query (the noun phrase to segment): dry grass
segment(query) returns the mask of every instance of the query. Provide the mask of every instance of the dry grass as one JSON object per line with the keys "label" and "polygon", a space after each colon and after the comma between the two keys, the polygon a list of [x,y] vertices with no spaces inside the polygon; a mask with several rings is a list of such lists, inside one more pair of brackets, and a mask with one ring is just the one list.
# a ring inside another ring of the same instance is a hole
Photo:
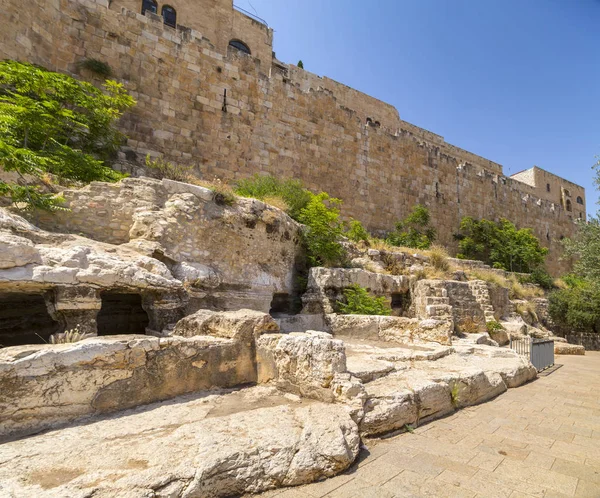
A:
{"label": "dry grass", "polygon": [[442,272],[448,272],[452,269],[449,260],[448,262],[449,255],[445,247],[438,245],[432,245],[430,249],[427,252],[427,256],[429,257],[429,261],[433,268]]}
{"label": "dry grass", "polygon": [[392,255],[388,254],[384,254],[382,257],[382,262],[386,271],[387,272],[392,275],[405,275],[405,268],[404,264]]}
{"label": "dry grass", "polygon": [[561,278],[557,278],[555,279],[554,279],[553,283],[556,288],[562,290],[569,288],[569,287],[565,281]]}
{"label": "dry grass", "polygon": [[493,271],[489,270],[484,270],[479,269],[475,270],[466,271],[468,276],[474,279],[481,280],[494,284],[498,286],[509,288],[510,286],[509,282],[506,278],[499,274]]}
{"label": "dry grass", "polygon": [[516,276],[510,275],[507,281],[509,285],[509,295],[510,299],[522,299],[526,300],[545,296],[544,291],[540,288],[536,286],[532,285],[527,285],[521,284],[518,280]]}
{"label": "dry grass", "polygon": [[285,212],[289,212],[289,206],[283,198],[279,196],[268,196],[263,199],[263,202],[269,205],[279,209]]}
{"label": "dry grass", "polygon": [[529,324],[533,324],[539,322],[538,316],[535,307],[533,303],[527,302],[517,304],[516,308],[516,312],[522,317],[525,322]]}
{"label": "dry grass", "polygon": [[215,201],[217,204],[230,206],[234,204],[237,197],[232,187],[227,182],[215,177],[212,181],[193,178],[189,183],[210,189],[215,193]]}

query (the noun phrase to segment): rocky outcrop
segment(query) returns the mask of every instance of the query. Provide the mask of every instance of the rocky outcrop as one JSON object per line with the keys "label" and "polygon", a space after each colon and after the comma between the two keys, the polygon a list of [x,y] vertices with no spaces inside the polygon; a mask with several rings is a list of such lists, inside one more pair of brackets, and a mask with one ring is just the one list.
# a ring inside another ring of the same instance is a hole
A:
{"label": "rocky outcrop", "polygon": [[0,349],[0,417],[3,422],[0,428],[0,437],[26,434],[85,416],[115,411],[170,398],[183,394],[219,387],[229,387],[256,381],[256,367],[253,349],[235,340],[209,336],[160,338],[137,336],[116,336],[108,338],[93,338],[70,344],[23,346]]}
{"label": "rocky outcrop", "polygon": [[335,475],[349,466],[358,454],[360,441],[358,429],[344,405],[313,402],[308,403],[284,397],[268,389],[257,387],[229,393],[219,393],[193,398],[179,398],[176,403],[157,404],[122,414],[4,444],[0,464],[0,496],[84,497],[91,496],[219,497],[258,492],[282,486],[294,486]]}
{"label": "rocky outcrop", "polygon": [[562,355],[585,355],[585,347],[581,345],[574,344],[570,344],[565,342],[554,342],[554,350],[555,354]]}
{"label": "rocky outcrop", "polygon": [[337,301],[344,301],[343,291],[353,285],[358,285],[366,289],[371,293],[377,296],[382,296],[388,299],[392,309],[395,302],[402,299],[394,299],[395,296],[399,297],[404,296],[409,300],[410,278],[406,276],[395,276],[372,272],[360,269],[328,268],[319,267],[310,269],[306,293],[302,296],[303,306],[303,313],[309,314],[322,313],[329,314],[337,312]]}

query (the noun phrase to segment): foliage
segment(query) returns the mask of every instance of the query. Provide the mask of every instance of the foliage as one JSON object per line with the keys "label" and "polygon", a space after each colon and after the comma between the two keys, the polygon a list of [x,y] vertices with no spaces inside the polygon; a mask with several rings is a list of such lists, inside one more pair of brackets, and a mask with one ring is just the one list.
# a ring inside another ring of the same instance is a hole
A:
{"label": "foliage", "polygon": [[[136,103],[121,85],[113,81],[106,81],[103,92],[90,84],[76,80],[69,76],[48,71],[40,67],[13,61],[1,61],[0,66],[0,166],[6,171],[14,171],[25,181],[24,174],[39,178],[48,172],[58,178],[85,182],[98,181],[115,181],[124,177],[104,164],[117,150],[123,139],[116,127],[116,122],[125,110]],[[52,209],[59,206],[60,200],[52,195],[44,193],[37,187],[0,181],[0,194],[11,198],[14,203],[25,203],[28,208]]]}
{"label": "foliage", "polygon": [[508,271],[528,273],[544,264],[548,249],[541,246],[539,241],[529,228],[517,229],[513,223],[505,219],[495,222],[483,219],[478,221],[470,217],[463,217],[460,226],[460,233],[455,235],[459,242],[459,258],[480,260],[496,268],[503,269]]}
{"label": "foliage", "polygon": [[230,206],[234,204],[236,199],[236,196],[232,187],[226,182],[218,178],[214,178],[212,181],[194,180],[195,184],[206,187],[213,191],[215,203],[219,205],[223,205]]}
{"label": "foliage", "polygon": [[50,344],[56,344],[75,343],[87,338],[92,337],[92,334],[86,334],[80,331],[78,327],[74,328],[75,329],[68,330],[63,333],[57,333],[50,336]]}
{"label": "foliage", "polygon": [[78,67],[89,70],[100,76],[106,77],[110,77],[112,74],[112,69],[109,64],[94,58],[88,58],[83,60],[78,63]]}
{"label": "foliage", "polygon": [[567,289],[558,290],[550,294],[548,311],[552,319],[557,325],[581,332],[592,331],[596,333],[600,333],[600,283],[596,281],[590,281],[580,280],[572,286]]}
{"label": "foliage", "polygon": [[353,219],[348,222],[348,228],[345,234],[350,240],[357,243],[362,241],[367,242],[369,241],[369,234],[360,221]]}
{"label": "foliage", "polygon": [[326,193],[321,193],[317,195],[311,194],[311,198],[307,205],[301,209],[297,220],[307,226],[304,232],[304,239],[307,249],[308,262],[312,266],[341,266],[345,257],[345,251],[339,240],[343,232],[341,223],[339,219],[339,207],[341,200],[331,197]]}
{"label": "foliage", "polygon": [[428,249],[436,238],[436,232],[434,228],[430,226],[430,214],[428,209],[424,206],[420,205],[415,205],[408,216],[404,219],[396,224],[395,231],[389,234],[386,241],[393,246],[402,246],[420,249]]}
{"label": "foliage", "polygon": [[302,60],[299,60],[297,66],[299,68],[304,69],[304,65]]}
{"label": "foliage", "polygon": [[146,167],[153,171],[158,180],[164,178],[181,182],[192,183],[194,178],[192,174],[192,166],[185,166],[168,162],[161,158],[152,159],[148,153],[145,160]]}
{"label": "foliage", "polygon": [[450,394],[451,398],[451,403],[454,408],[457,408],[460,403],[460,383],[458,382],[454,382],[451,388]]}
{"label": "foliage", "polygon": [[600,217],[591,217],[587,222],[579,221],[577,231],[575,235],[572,239],[565,239],[562,241],[567,255],[573,256],[577,259],[574,264],[574,270],[575,274],[590,280],[600,282]]}
{"label": "foliage", "polygon": [[501,330],[504,330],[504,327],[498,322],[494,320],[490,321],[489,320],[486,324],[487,332],[491,335]]}
{"label": "foliage", "polygon": [[538,285],[544,289],[548,290],[552,289],[556,287],[555,282],[553,278],[548,272],[545,267],[540,266],[533,269],[530,274],[527,275],[520,278],[521,283]]}
{"label": "foliage", "polygon": [[516,311],[523,319],[527,323],[531,325],[539,322],[539,318],[536,311],[535,306],[533,303],[526,301],[525,302],[516,304]]}
{"label": "foliage", "polygon": [[344,295],[346,303],[337,300],[337,304],[341,313],[346,314],[371,315],[391,315],[391,309],[386,305],[386,301],[384,297],[374,297],[370,295],[366,289],[354,283],[351,287],[344,289]]}
{"label": "foliage", "polygon": [[271,175],[257,175],[250,178],[239,180],[235,188],[235,193],[240,196],[245,197],[249,197],[261,200],[271,199],[271,205],[273,198],[280,198],[288,208],[287,212],[293,219],[298,220],[302,209],[306,207],[314,195],[303,186],[301,181],[293,179],[280,180]]}

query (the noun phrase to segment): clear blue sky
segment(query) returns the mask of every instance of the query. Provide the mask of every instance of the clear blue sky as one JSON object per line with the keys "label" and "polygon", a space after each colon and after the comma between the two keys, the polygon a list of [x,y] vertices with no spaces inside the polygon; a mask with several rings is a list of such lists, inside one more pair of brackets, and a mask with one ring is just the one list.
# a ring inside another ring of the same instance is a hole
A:
{"label": "clear blue sky", "polygon": [[275,51],[282,62],[295,63],[301,59],[309,71],[335,79],[395,106],[403,119],[441,135],[449,142],[502,164],[506,175],[537,165],[586,187],[588,213],[596,213],[598,194],[593,184],[591,167],[600,151],[600,0],[245,0],[234,0],[237,5],[264,18],[275,31]]}

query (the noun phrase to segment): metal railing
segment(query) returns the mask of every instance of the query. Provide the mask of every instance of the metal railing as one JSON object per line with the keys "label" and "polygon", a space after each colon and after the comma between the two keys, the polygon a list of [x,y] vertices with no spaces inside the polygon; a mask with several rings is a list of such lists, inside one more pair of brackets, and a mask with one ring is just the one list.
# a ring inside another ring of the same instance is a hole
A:
{"label": "metal railing", "polygon": [[253,14],[242,8],[234,4],[234,8],[252,19],[253,19],[258,22],[265,25],[265,26],[269,27],[267,22],[263,19],[254,14]]}
{"label": "metal railing", "polygon": [[527,337],[522,339],[510,339],[510,348],[522,356],[526,356],[533,365],[539,372],[554,365],[554,341],[545,339],[535,339]]}

